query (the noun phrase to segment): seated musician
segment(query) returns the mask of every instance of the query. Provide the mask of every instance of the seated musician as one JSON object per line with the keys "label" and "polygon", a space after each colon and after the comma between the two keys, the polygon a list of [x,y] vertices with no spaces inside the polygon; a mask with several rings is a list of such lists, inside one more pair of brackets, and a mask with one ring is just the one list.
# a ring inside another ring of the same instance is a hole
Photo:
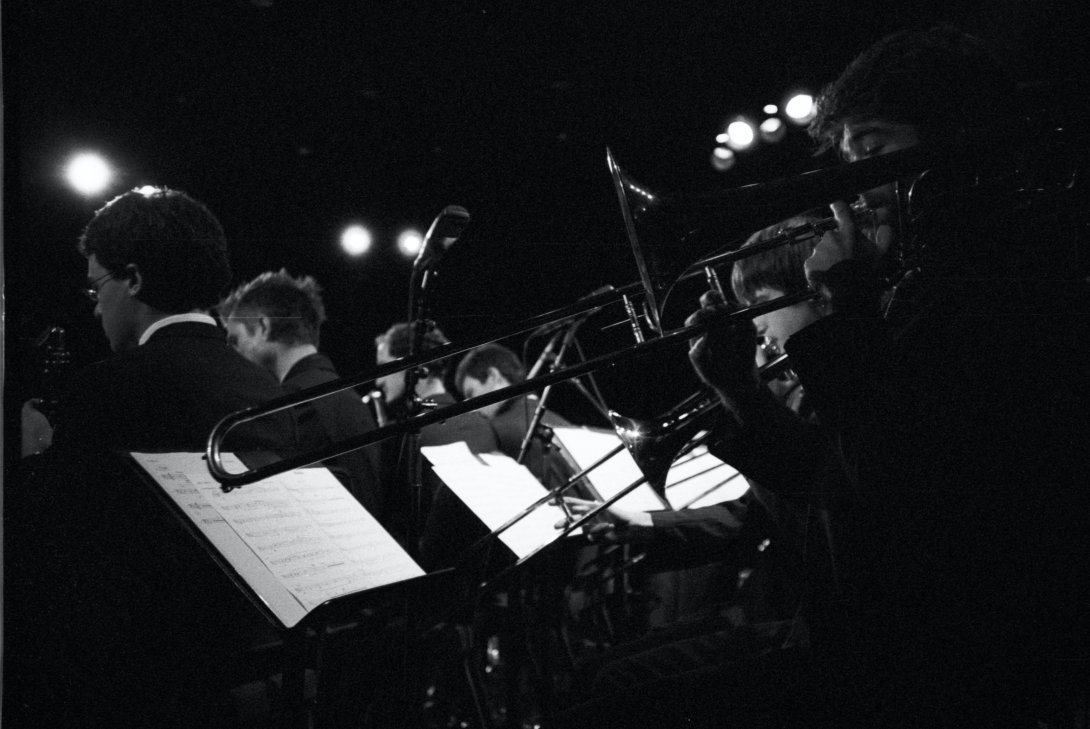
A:
{"label": "seated musician", "polygon": [[[418,537],[421,563],[427,570],[450,565],[473,540],[463,527],[465,519],[443,516],[452,511],[461,514],[466,507],[440,481],[429,474],[419,486],[423,491],[414,495],[411,475],[404,472],[410,460],[405,448],[408,439],[393,439],[386,442],[384,482],[392,484],[386,500],[401,533]],[[379,378],[375,385],[384,393],[392,418],[401,419],[408,411],[408,397],[431,401],[438,408],[457,402],[446,386],[447,362],[439,361],[419,368],[413,394],[406,391],[406,371]],[[480,414],[471,411],[422,428],[419,434],[419,445],[423,447],[463,442],[475,453],[500,451],[495,433]],[[376,339],[376,364],[384,365],[409,356],[412,331],[410,323],[396,323]],[[447,343],[446,337],[435,327],[424,335],[421,351],[426,351]],[[421,521],[411,523],[414,510]],[[410,500],[415,496],[421,499],[415,507]]]}
{"label": "seated musician", "polygon": [[[842,538],[838,565],[848,601],[830,604],[809,620],[814,655],[858,690],[848,706],[870,727],[1052,726],[1067,705],[1084,702],[1088,624],[1085,611],[1071,610],[1070,595],[1088,591],[1087,572],[1070,566],[1087,562],[1090,546],[1077,520],[1087,511],[1087,451],[1072,442],[1090,404],[1085,387],[1088,360],[1069,345],[1088,337],[1087,293],[1067,250],[1086,214],[1072,216],[1063,185],[1055,185],[1048,200],[1031,194],[1012,158],[1032,169],[1047,145],[1011,150],[1009,130],[966,168],[957,155],[945,155],[920,182],[940,185],[913,208],[903,206],[908,179],[863,193],[876,224],[867,236],[844,202],[833,205],[838,228],[824,237],[807,266],[808,277],[825,293],[832,314],[796,333],[786,347],[821,427],[790,419],[755,385],[752,366],[743,360],[754,331],[747,325],[713,326],[691,351],[694,363],[741,425],[736,449],[724,458],[777,495],[799,495],[799,488],[822,480],[831,466],[839,475],[830,512]],[[819,98],[811,133],[854,163],[920,145],[974,143],[979,151],[998,110],[1017,108],[1017,92],[1009,76],[978,40],[947,27],[888,36],[860,55]],[[699,320],[722,306],[713,296]],[[1040,352],[1054,353],[1042,369]]]}
{"label": "seated musician", "polygon": [[[646,543],[650,563],[688,565],[718,561],[747,569],[739,593],[723,595],[724,603],[714,618],[672,625],[606,654],[596,665],[591,690],[594,700],[570,710],[571,720],[620,715],[640,726],[681,718],[664,687],[692,673],[723,666],[745,672],[744,664],[764,652],[790,647],[796,653],[806,648],[805,624],[799,617],[811,571],[828,573],[829,551],[820,546],[825,539],[819,513],[808,513],[806,504],[781,503],[751,480],[751,490],[739,500],[713,506],[675,511],[637,512],[609,506],[606,521],[591,527],[594,537],[606,541],[631,540]],[[741,305],[748,306],[808,290],[803,265],[814,248],[814,240],[803,240],[736,261],[730,282],[735,296]],[[804,301],[754,318],[760,341],[753,356],[761,366],[797,331],[825,315],[818,302]],[[769,389],[804,418],[808,412],[801,387],[789,371],[769,381]],[[652,699],[639,702],[639,715],[627,716],[624,696],[637,688],[662,699],[655,711],[646,710]],[[751,246],[779,235],[785,229],[814,219],[799,217],[765,229],[750,237],[744,246]],[[573,511],[582,515],[596,506],[596,502],[568,498]],[[722,428],[723,436],[729,438],[729,428]],[[750,683],[740,675],[738,685]],[[567,716],[557,724],[567,726]]]}
{"label": "seated musician", "polygon": [[[526,378],[525,367],[514,352],[498,344],[486,344],[472,350],[463,357],[455,371],[454,382],[464,398],[472,398],[523,382]],[[485,417],[496,435],[501,452],[512,458],[518,457],[539,401],[535,395],[524,395],[483,407],[476,411]],[[548,426],[567,426],[568,422],[552,410],[545,410],[536,432],[530,439],[524,462],[530,470],[549,489],[563,484],[567,469],[550,443],[551,435]]]}
{"label": "seated musician", "polygon": [[[339,379],[331,360],[318,349],[321,326],[326,317],[319,284],[311,277],[292,278],[285,270],[267,272],[240,286],[219,304],[218,311],[231,343],[240,354],[271,372],[287,391],[295,392]],[[375,429],[374,416],[352,389],[314,400],[297,410],[301,449],[308,452]],[[378,447],[368,447],[339,456],[325,463],[346,485],[359,502],[379,519],[383,518],[382,489],[378,479],[380,454]]]}
{"label": "seated musician", "polygon": [[[79,372],[51,425],[31,402],[24,407],[23,438],[28,447],[21,477],[6,490],[5,516],[8,557],[5,646],[5,718],[14,726],[211,726],[223,719],[230,677],[219,672],[232,662],[246,626],[264,621],[215,568],[202,569],[208,560],[114,452],[202,451],[211,429],[224,416],[283,394],[273,375],[235,353],[209,313],[231,279],[226,240],[220,223],[203,204],[176,190],[143,188],[119,196],[97,211],[78,241],[86,261],[87,293],[114,355]],[[292,445],[293,423],[279,415],[243,428],[224,445],[228,451],[285,450]]]}

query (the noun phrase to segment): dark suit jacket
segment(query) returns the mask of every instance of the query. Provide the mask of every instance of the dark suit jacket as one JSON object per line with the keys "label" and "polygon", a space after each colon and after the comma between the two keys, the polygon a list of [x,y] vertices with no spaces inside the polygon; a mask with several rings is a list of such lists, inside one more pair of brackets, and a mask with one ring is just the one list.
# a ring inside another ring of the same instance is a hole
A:
{"label": "dark suit jacket", "polygon": [[[88,367],[77,376],[58,413],[52,451],[86,450],[173,451],[203,451],[207,437],[216,423],[226,415],[283,394],[272,375],[241,357],[227,344],[223,331],[217,327],[198,323],[184,323],[167,326],[154,333],[145,344]],[[293,435],[291,422],[281,415],[238,428],[238,434],[225,442],[225,449],[251,450],[264,448],[281,451],[292,446]]]}
{"label": "dark suit jacket", "polygon": [[[188,720],[177,704],[211,707],[227,679],[218,674],[264,623],[146,484],[115,451],[202,451],[211,428],[225,415],[283,394],[273,376],[235,353],[218,327],[195,322],[164,326],[143,345],[86,368],[75,379],[70,394],[58,411],[53,445],[42,455],[28,459],[5,504],[7,580],[6,684],[16,695],[4,708],[27,713],[9,718],[32,725],[77,726],[104,721],[113,725],[171,726],[170,722]],[[291,416],[280,416],[242,428],[225,442],[225,450],[290,449],[295,435]]]}
{"label": "dark suit jacket", "polygon": [[[346,390],[317,400],[300,408],[297,414],[301,449],[308,451],[374,430],[376,426],[373,416],[354,390]],[[347,480],[346,487],[375,518],[383,519],[383,492],[378,478],[380,453],[378,445],[354,451],[324,462],[333,472]],[[282,383],[286,390],[295,392],[336,380],[338,375],[331,361],[324,354],[316,353],[297,362],[288,372]]]}
{"label": "dark suit jacket", "polygon": [[[496,436],[501,452],[512,458],[517,458],[523,441],[538,404],[537,397],[521,396],[504,402],[488,422]],[[536,437],[531,440],[524,463],[535,476],[548,488],[553,488],[562,484],[571,473],[564,460],[550,443],[541,437]],[[540,434],[549,437],[548,428],[554,426],[560,427],[570,425],[564,418],[550,411],[546,411],[541,422],[546,432]]]}

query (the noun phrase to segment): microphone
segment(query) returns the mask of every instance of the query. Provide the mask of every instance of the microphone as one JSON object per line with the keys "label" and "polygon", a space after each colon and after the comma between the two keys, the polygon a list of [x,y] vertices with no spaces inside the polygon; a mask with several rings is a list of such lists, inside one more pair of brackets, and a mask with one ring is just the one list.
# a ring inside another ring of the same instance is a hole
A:
{"label": "microphone", "polygon": [[[545,324],[533,331],[530,337],[536,337],[545,336],[576,324],[580,324],[592,315],[599,311],[604,307],[599,306],[588,310],[567,318]],[[607,284],[580,298],[579,301],[591,298],[608,292],[615,289],[612,285]]]}
{"label": "microphone", "polygon": [[442,210],[433,222],[425,236],[419,253],[413,264],[413,271],[419,271],[425,269],[435,264],[456,241],[460,236],[471,219],[465,208],[455,205],[449,205]]}

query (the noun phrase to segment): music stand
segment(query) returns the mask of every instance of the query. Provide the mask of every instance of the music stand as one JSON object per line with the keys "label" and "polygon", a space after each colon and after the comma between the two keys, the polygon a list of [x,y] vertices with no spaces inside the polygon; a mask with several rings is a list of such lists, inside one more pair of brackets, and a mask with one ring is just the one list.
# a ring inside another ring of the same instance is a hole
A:
{"label": "music stand", "polygon": [[[439,573],[428,576],[328,470],[321,468],[298,469],[225,494],[210,476],[200,453],[131,454],[126,458],[140,480],[167,508],[177,522],[245,598],[256,608],[282,640],[282,725],[289,729],[303,729],[309,725],[306,703],[305,678],[309,631],[329,621],[358,613],[362,608],[382,603],[396,587],[414,593]],[[241,461],[225,453],[234,466],[241,467]]]}

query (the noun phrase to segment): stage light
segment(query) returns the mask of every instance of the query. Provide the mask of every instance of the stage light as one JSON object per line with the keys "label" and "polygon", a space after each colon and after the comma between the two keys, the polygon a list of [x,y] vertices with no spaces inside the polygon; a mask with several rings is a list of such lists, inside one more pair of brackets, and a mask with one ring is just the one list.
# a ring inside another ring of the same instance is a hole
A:
{"label": "stage light", "polygon": [[726,131],[728,138],[726,144],[732,149],[736,151],[746,149],[753,145],[756,138],[755,131],[752,125],[748,122],[742,119],[737,119],[729,124]]}
{"label": "stage light", "polygon": [[784,106],[785,114],[794,122],[800,124],[804,124],[810,121],[815,116],[815,109],[813,97],[809,94],[803,93],[799,93],[791,97]]}
{"label": "stage light", "polygon": [[768,104],[763,107],[763,111],[765,114],[772,115],[777,113],[778,109],[777,105],[773,104]]}
{"label": "stage light", "polygon": [[112,182],[114,175],[113,171],[109,165],[100,155],[90,152],[84,152],[74,156],[67,165],[65,175],[70,186],[82,195],[91,196],[99,194],[106,190]]}
{"label": "stage light", "polygon": [[773,143],[781,141],[786,136],[786,127],[781,119],[777,117],[771,117],[764,120],[760,125],[760,136],[763,141]]}
{"label": "stage light", "polygon": [[418,254],[423,243],[423,236],[418,230],[412,229],[407,229],[398,234],[397,245],[398,251],[404,256],[408,258],[413,258]]}
{"label": "stage light", "polygon": [[711,158],[711,163],[714,169],[718,171],[726,171],[733,167],[736,162],[736,156],[733,150],[726,147],[720,146],[714,149]]}
{"label": "stage light", "polygon": [[342,249],[350,256],[360,256],[368,252],[372,244],[372,233],[362,225],[354,224],[346,227],[342,232],[340,242]]}

